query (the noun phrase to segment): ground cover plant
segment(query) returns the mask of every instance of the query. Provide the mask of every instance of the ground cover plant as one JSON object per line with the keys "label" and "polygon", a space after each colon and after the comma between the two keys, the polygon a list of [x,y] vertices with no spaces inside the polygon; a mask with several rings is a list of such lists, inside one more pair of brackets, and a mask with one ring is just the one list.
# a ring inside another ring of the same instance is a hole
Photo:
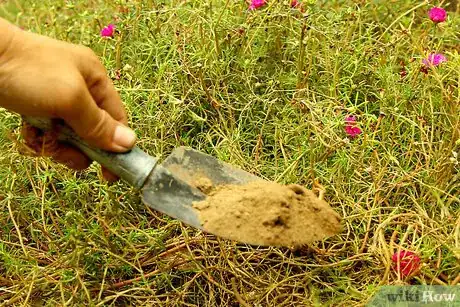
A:
{"label": "ground cover plant", "polygon": [[248,306],[320,306],[365,305],[381,285],[410,284],[456,285],[460,283],[460,161],[460,90],[460,25],[457,1],[253,1],[114,1],[14,0],[1,2],[1,15],[26,30],[91,47],[100,56],[129,110],[130,122],[139,137],[138,146],[152,155],[164,157],[176,146],[190,146],[270,180],[320,189],[329,203],[344,219],[344,230],[340,235],[300,248],[253,247],[203,234],[144,206],[135,191],[122,182],[110,184],[102,181],[98,165],[78,174],[46,158],[38,158],[21,142],[20,117],[4,110],[0,111],[0,305],[25,305]]}

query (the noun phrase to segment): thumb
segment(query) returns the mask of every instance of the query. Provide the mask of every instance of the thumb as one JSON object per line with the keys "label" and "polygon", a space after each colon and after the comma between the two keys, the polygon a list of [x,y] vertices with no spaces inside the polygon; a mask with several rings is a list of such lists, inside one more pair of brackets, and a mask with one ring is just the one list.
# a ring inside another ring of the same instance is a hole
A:
{"label": "thumb", "polygon": [[108,112],[103,109],[99,108],[88,90],[85,86],[78,96],[81,96],[76,100],[60,115],[73,130],[84,140],[91,145],[108,151],[121,152],[127,151],[133,147],[136,140],[136,136],[133,130],[113,118]]}

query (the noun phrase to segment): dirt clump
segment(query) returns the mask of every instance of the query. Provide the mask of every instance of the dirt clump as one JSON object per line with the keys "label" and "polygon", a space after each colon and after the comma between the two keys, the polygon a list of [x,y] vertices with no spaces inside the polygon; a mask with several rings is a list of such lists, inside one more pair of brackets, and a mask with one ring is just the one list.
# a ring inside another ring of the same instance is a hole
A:
{"label": "dirt clump", "polygon": [[225,238],[256,245],[289,246],[297,246],[314,242],[336,234],[341,231],[341,218],[325,201],[318,198],[313,192],[298,185],[282,185],[277,183],[264,181],[256,181],[245,185],[224,185],[213,188],[205,185],[208,197],[203,201],[194,204],[194,208],[198,211],[204,230]]}
{"label": "dirt clump", "polygon": [[212,188],[212,183],[210,179],[205,177],[203,177],[196,179],[194,182],[194,186],[203,193],[205,194],[209,194],[211,192]]}

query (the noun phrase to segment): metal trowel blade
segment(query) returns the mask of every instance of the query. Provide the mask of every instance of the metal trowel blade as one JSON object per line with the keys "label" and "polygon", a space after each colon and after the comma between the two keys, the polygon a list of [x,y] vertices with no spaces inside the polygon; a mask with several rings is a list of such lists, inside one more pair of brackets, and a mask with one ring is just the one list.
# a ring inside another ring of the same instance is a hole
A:
{"label": "metal trowel blade", "polygon": [[216,186],[224,184],[245,184],[257,180],[262,180],[262,179],[252,174],[230,164],[224,162],[214,157],[193,149],[186,147],[178,147],[166,158],[162,165],[164,167],[181,179],[192,185],[196,182],[197,179],[206,178],[210,180],[213,186]]}
{"label": "metal trowel blade", "polygon": [[207,178],[214,187],[219,185],[228,184],[243,184],[262,179],[227,163],[221,161],[211,156],[187,147],[179,147],[174,150],[161,164],[157,165],[152,173],[147,180],[142,189],[142,196],[143,202],[154,209],[166,214],[196,228],[202,229],[197,210],[192,207],[193,203],[206,199],[206,195],[204,194],[195,187],[196,181],[202,178]]}

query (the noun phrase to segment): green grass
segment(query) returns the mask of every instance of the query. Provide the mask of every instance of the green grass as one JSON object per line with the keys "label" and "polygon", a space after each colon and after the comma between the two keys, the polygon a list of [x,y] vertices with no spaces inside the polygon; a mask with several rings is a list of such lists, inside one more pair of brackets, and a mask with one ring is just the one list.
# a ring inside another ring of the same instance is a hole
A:
{"label": "green grass", "polygon": [[[1,15],[25,29],[94,48],[112,76],[121,68],[121,80],[114,81],[129,111],[130,123],[139,136],[139,146],[154,156],[165,157],[175,146],[189,145],[265,178],[285,183],[299,183],[311,189],[315,180],[326,188],[325,198],[344,218],[345,232],[311,246],[294,249],[250,247],[206,235],[145,207],[136,193],[124,183],[109,185],[102,181],[97,164],[82,173],[75,173],[47,159],[32,157],[21,143],[19,116],[0,111],[0,305],[108,305],[235,306],[244,301],[249,306],[364,305],[382,284],[454,284],[460,282],[460,166],[452,155],[460,150],[460,55],[460,18],[451,10],[448,21],[435,29],[426,15],[429,6],[420,1],[319,1],[308,7],[306,16],[289,8],[289,1],[273,1],[265,8],[248,14],[245,1],[110,1],[16,0],[2,4]],[[416,251],[424,261],[420,273],[406,280],[392,271],[390,256],[399,248]],[[420,73],[421,60],[430,51],[444,52],[449,61],[426,74]],[[345,138],[344,116],[355,114],[364,133],[354,139]],[[115,20],[120,33],[110,41],[99,38],[100,27]],[[403,62],[408,76],[400,77]]]}

